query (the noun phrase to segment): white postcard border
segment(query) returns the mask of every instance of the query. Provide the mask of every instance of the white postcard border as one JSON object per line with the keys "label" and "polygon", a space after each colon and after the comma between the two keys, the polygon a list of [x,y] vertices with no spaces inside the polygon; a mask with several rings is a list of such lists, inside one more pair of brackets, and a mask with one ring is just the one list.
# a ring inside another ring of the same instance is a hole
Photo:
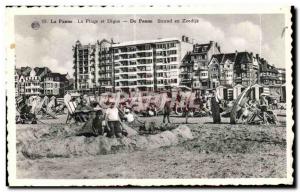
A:
{"label": "white postcard border", "polygon": [[[152,7],[148,6],[111,6],[103,7],[99,6],[91,7],[66,7],[62,6],[56,7],[31,7],[33,8],[20,7],[6,8],[5,30],[6,36],[5,48],[6,52],[6,66],[5,70],[6,78],[7,114],[7,127],[8,133],[7,137],[8,145],[8,154],[7,152],[8,163],[7,168],[9,173],[8,180],[10,186],[102,186],[125,186],[129,185],[140,186],[170,186],[175,185],[188,186],[211,185],[215,186],[222,185],[272,185],[285,184],[289,185],[293,183],[293,179],[292,174],[294,170],[292,166],[293,162],[292,150],[294,135],[292,128],[294,124],[293,118],[292,93],[293,88],[292,81],[292,55],[291,51],[292,47],[292,27],[290,7],[285,6],[281,7],[263,6],[232,6],[228,5],[208,6],[198,6],[193,5],[189,6]],[[14,72],[15,68],[15,49],[14,22],[14,16],[19,15],[89,15],[128,14],[234,14],[262,14],[281,13],[286,15],[285,19],[287,28],[285,32],[286,38],[285,44],[286,64],[286,78],[287,118],[286,122],[287,130],[287,178],[275,178],[269,179],[264,178],[230,179],[16,179],[16,142],[15,107],[8,106],[15,106]]]}

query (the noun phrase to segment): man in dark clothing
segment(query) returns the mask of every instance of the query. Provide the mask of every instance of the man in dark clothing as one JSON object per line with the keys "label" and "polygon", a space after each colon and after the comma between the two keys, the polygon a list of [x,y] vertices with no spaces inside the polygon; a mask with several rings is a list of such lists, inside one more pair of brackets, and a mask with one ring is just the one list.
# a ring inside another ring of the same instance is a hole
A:
{"label": "man in dark clothing", "polygon": [[217,92],[213,92],[213,95],[211,99],[211,108],[213,120],[214,123],[219,123],[221,122],[220,111],[220,107],[219,105],[220,101],[216,93]]}
{"label": "man in dark clothing", "polygon": [[170,123],[170,119],[171,107],[171,100],[168,96],[167,98],[167,102],[166,100],[163,111],[163,123],[165,123],[165,119],[167,119],[168,123]]}
{"label": "man in dark clothing", "polygon": [[104,134],[104,130],[102,124],[102,123],[104,120],[103,116],[101,111],[97,111],[96,114],[96,116],[94,120],[93,121],[93,128],[95,132],[96,133],[98,134],[96,135],[102,135]]}
{"label": "man in dark clothing", "polygon": [[87,136],[85,137],[97,136],[97,132],[96,134],[94,127],[93,126],[93,122],[95,118],[95,116],[96,116],[94,111],[89,113],[89,117],[88,119],[82,127],[80,131],[75,135],[80,136]]}

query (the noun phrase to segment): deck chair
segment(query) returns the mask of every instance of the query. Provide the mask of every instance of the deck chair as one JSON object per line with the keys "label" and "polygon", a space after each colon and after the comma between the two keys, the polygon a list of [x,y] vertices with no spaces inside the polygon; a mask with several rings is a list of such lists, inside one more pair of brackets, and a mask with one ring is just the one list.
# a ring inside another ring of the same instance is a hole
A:
{"label": "deck chair", "polygon": [[75,101],[65,101],[65,104],[68,110],[68,112],[66,122],[67,123],[71,122],[72,119],[74,119],[75,123],[80,122],[82,122],[82,120],[81,120],[79,112],[76,110],[77,105]]}
{"label": "deck chair", "polygon": [[53,101],[51,101],[47,104],[46,109],[44,108],[42,108],[43,114],[42,113],[42,118],[50,118],[57,119],[56,114],[56,109],[52,110],[54,109],[52,109],[54,105],[55,108],[55,103],[53,106]]}
{"label": "deck chair", "polygon": [[35,115],[29,112],[31,110],[24,110],[28,112],[23,112],[25,111],[21,109],[24,107],[27,107],[27,104],[24,102],[22,97],[18,97],[17,99],[16,97],[16,112],[17,110],[16,119],[16,124],[21,124],[19,123],[23,124],[31,122],[32,124],[37,122],[36,121]]}
{"label": "deck chair", "polygon": [[56,111],[56,115],[60,115],[68,113],[64,111],[66,110],[64,109],[67,109],[65,104],[64,102],[64,98],[57,98],[56,101],[57,101],[56,104],[57,102]]}
{"label": "deck chair", "polygon": [[46,106],[46,102],[47,98],[45,96],[44,99],[37,103],[36,107],[35,105],[35,110],[34,110],[36,115],[41,115],[41,119],[50,118],[56,119],[58,118],[54,116],[56,115],[50,113],[47,109],[47,106],[50,105],[51,102],[48,103],[46,107],[45,104]]}
{"label": "deck chair", "polygon": [[273,112],[269,110],[265,111],[261,111],[260,109],[254,108],[250,110],[251,112],[250,116],[248,117],[247,122],[249,124],[260,124],[264,123],[271,124],[277,124],[278,122],[276,117]]}

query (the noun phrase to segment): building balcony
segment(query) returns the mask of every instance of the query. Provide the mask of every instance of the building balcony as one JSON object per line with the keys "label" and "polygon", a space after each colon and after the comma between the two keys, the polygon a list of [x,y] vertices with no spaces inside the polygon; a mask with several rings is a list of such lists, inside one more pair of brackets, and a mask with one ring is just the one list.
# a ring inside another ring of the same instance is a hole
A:
{"label": "building balcony", "polygon": [[140,74],[153,74],[153,73],[152,69],[151,71],[141,71],[139,70],[135,73]]}
{"label": "building balcony", "polygon": [[153,80],[153,77],[141,77],[139,76],[135,79],[140,80]]}

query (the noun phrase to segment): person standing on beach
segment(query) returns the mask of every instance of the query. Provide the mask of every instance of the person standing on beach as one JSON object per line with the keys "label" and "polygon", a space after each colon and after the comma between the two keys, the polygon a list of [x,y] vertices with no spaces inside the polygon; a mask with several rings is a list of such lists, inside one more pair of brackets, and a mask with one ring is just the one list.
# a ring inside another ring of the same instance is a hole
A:
{"label": "person standing on beach", "polygon": [[172,123],[170,121],[171,105],[171,97],[170,99],[169,94],[167,94],[166,97],[166,99],[163,110],[163,123],[165,123],[165,119],[167,119],[168,123]]}
{"label": "person standing on beach", "polygon": [[111,102],[110,106],[106,111],[105,119],[107,123],[108,129],[109,127],[109,132],[108,137],[112,137],[116,136],[118,138],[122,137],[122,132],[120,122],[119,111],[117,107],[116,107],[114,102]]}
{"label": "person standing on beach", "polygon": [[213,119],[213,123],[221,123],[220,110],[220,104],[219,106],[220,101],[216,92],[214,90],[213,95],[211,99],[211,110]]}

